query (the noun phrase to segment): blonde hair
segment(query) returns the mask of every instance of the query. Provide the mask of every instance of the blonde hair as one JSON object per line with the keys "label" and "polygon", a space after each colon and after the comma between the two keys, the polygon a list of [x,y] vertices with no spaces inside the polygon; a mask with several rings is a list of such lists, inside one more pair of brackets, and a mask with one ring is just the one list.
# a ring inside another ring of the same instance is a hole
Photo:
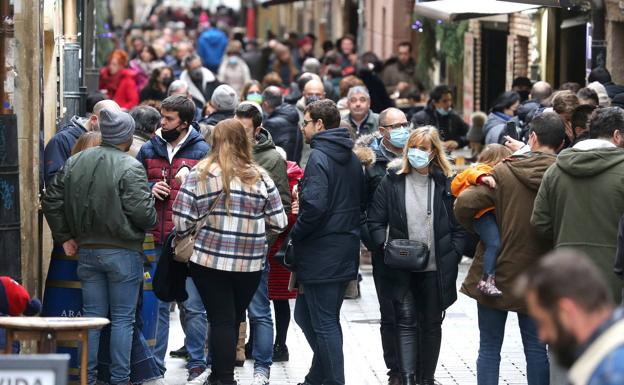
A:
{"label": "blonde hair", "polygon": [[89,148],[98,146],[102,143],[101,133],[98,131],[88,131],[90,132],[83,133],[78,139],[74,145],[71,151],[71,155],[74,155],[80,152]]}
{"label": "blonde hair", "polygon": [[227,119],[218,123],[213,129],[211,135],[212,151],[207,157],[199,162],[197,166],[199,173],[200,180],[206,180],[209,172],[213,169],[213,165],[218,165],[221,171],[221,178],[225,200],[226,210],[229,216],[230,192],[230,183],[235,178],[239,178],[241,182],[246,185],[253,185],[262,177],[258,167],[254,165],[252,154],[252,145],[248,137],[242,124],[237,119]]}
{"label": "blonde hair", "polygon": [[426,140],[430,142],[434,157],[430,162],[439,167],[446,177],[451,177],[453,173],[451,165],[448,160],[444,151],[441,139],[439,135],[439,131],[433,126],[424,126],[413,130],[408,139],[403,151],[402,167],[397,174],[409,174],[412,170],[408,157],[408,150],[417,146]]}
{"label": "blonde hair", "polygon": [[497,143],[493,143],[486,146],[483,150],[479,155],[478,159],[478,163],[491,164],[497,164],[506,158],[512,155],[512,151],[505,146]]}

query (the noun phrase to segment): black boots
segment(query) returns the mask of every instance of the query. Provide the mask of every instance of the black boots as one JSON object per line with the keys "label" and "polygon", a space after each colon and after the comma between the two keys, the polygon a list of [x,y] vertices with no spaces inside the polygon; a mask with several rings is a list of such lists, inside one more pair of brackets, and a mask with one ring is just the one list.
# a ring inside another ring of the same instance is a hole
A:
{"label": "black boots", "polygon": [[401,384],[404,385],[417,385],[414,374],[408,374],[402,373],[401,376]]}

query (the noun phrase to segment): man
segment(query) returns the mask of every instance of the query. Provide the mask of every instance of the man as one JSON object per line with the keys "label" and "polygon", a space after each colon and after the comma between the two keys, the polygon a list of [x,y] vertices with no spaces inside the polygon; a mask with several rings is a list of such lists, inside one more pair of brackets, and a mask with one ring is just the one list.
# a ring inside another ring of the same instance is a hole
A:
{"label": "man", "polygon": [[616,303],[621,301],[623,284],[613,272],[613,258],[616,252],[619,219],[624,212],[624,197],[621,192],[621,179],[624,175],[624,154],[621,130],[624,129],[624,110],[614,107],[595,110],[590,119],[589,140],[581,141],[572,148],[562,151],[559,155],[555,166],[548,170],[536,198],[531,221],[537,231],[553,243],[555,248],[566,247],[574,247],[586,253],[600,269],[606,278]]}
{"label": "man", "polygon": [[[565,136],[564,125],[557,114],[551,112],[538,115],[530,124],[529,141],[531,152],[523,155],[515,155],[496,166],[488,180],[496,186],[493,190],[485,184],[468,188],[456,200],[455,213],[457,220],[467,229],[472,230],[475,215],[483,209],[494,206],[500,234],[501,247],[496,266],[496,286],[505,293],[511,293],[514,281],[537,261],[550,247],[550,243],[538,237],[530,223],[531,210],[544,173],[556,160],[556,152],[562,147]],[[535,325],[527,315],[524,303],[510,295],[496,298],[483,295],[476,287],[483,274],[483,245],[480,244],[472,264],[461,288],[462,292],[477,301],[480,336],[480,345],[477,363],[477,379],[479,383],[497,383],[499,375],[500,351],[505,333],[505,322],[509,312],[517,312],[527,364],[528,381],[530,385],[547,384],[549,380],[549,367],[545,346],[539,342]]]}
{"label": "man", "polygon": [[[300,127],[305,122],[304,115],[305,108],[313,102],[315,101],[324,100],[326,96],[325,90],[322,82],[318,76],[306,82],[303,91],[303,97],[302,95],[303,105],[301,105],[298,101],[296,107],[298,108],[300,120],[299,119]],[[304,140],[300,165],[304,170],[311,152],[309,142]]]}
{"label": "man", "polygon": [[517,111],[520,126],[528,131],[528,125],[538,110],[543,109],[546,102],[552,94],[552,88],[550,84],[544,81],[537,81],[531,88],[529,99],[521,103]]}
{"label": "man", "polygon": [[348,281],[357,279],[360,243],[360,221],[364,198],[364,181],[360,162],[352,151],[353,145],[347,129],[336,128],[340,123],[340,114],[334,103],[328,99],[309,104],[304,111],[303,133],[306,142],[311,144],[312,149],[299,194],[300,210],[297,220],[290,234],[296,259],[295,269],[301,290],[295,305],[295,320],[302,330],[314,354],[311,367],[305,379],[305,384],[316,385],[324,384],[341,385],[345,384],[340,311]]}
{"label": "man", "polygon": [[154,133],[160,124],[160,113],[154,107],[142,105],[134,108],[129,112],[135,122],[135,131],[132,145],[128,153],[135,158],[143,144],[153,137]]}
{"label": "man", "polygon": [[249,68],[252,79],[259,81],[263,81],[262,80],[267,71],[268,60],[265,60],[265,56],[258,46],[258,42],[253,38],[248,40],[244,51],[240,57],[245,61]]}
{"label": "man", "polygon": [[[43,199],[43,209],[56,242],[63,245],[64,253],[70,257],[79,254],[77,273],[81,282],[83,302],[83,315],[87,317],[110,317],[111,322],[110,353],[111,360],[110,373],[110,384],[129,384],[131,349],[135,314],[139,293],[143,280],[143,243],[146,231],[156,223],[156,212],[154,208],[154,199],[149,189],[145,171],[137,161],[125,153],[129,149],[133,139],[134,122],[130,114],[105,108],[99,112],[99,123],[103,145],[83,151],[69,159],[50,184]],[[88,385],[96,384],[100,330],[95,329],[88,332]]]}
{"label": "man", "polygon": [[185,69],[184,63],[184,59],[190,55],[193,54],[194,50],[193,46],[190,42],[186,41],[180,41],[175,44],[174,48],[175,56],[175,62],[172,67],[174,71],[174,78],[180,78],[181,74]]}
{"label": "man", "polygon": [[228,42],[228,37],[221,29],[217,28],[213,19],[211,22],[211,27],[203,31],[198,38],[197,44],[198,48],[198,53],[203,63],[209,70],[214,72],[218,71],[219,66],[224,55]]}
{"label": "man", "polygon": [[452,94],[450,88],[444,84],[436,87],[431,91],[429,100],[425,109],[415,114],[412,119],[415,128],[427,125],[432,125],[438,129],[446,151],[452,151],[462,147],[467,144],[466,136],[468,127],[461,117],[452,110]]}
{"label": "man", "polygon": [[[183,180],[193,166],[208,153],[209,147],[200,134],[191,125],[195,111],[195,104],[185,96],[170,96],[161,103],[161,127],[156,131],[155,136],[142,146],[137,157],[147,171],[150,186],[156,199],[156,209],[158,213],[158,221],[152,232],[154,236],[156,256],[160,257],[163,243],[173,228],[172,215],[172,207]],[[207,329],[207,320],[205,310],[193,281],[188,276],[186,286],[189,297],[184,303],[186,336],[185,343],[189,357],[187,365],[189,381],[197,377],[205,370],[206,362],[204,351]],[[169,303],[159,302],[159,313],[154,354],[164,374],[165,369],[164,360],[168,342],[169,324]]]}
{"label": "man", "polygon": [[[260,166],[266,170],[278,189],[286,213],[290,212],[291,199],[286,166],[286,162],[276,150],[270,134],[262,126],[262,113],[260,107],[251,102],[242,102],[236,109],[235,118],[242,123],[253,145],[253,151],[254,161]],[[269,263],[266,261],[259,285],[248,308],[248,313],[250,321],[250,342],[251,354],[254,360],[254,373],[252,385],[268,385],[269,381],[273,350],[273,322],[270,301],[268,294]],[[277,235],[271,235],[268,239],[269,248],[277,240]]]}
{"label": "man", "polygon": [[201,60],[197,54],[191,54],[184,59],[183,64],[185,69],[180,76],[180,80],[184,81],[188,85],[189,89],[188,90],[192,97],[192,99],[198,107],[203,107],[211,97],[215,89],[218,85],[218,82],[213,72],[202,66]]}
{"label": "man", "polygon": [[384,84],[385,84],[388,95],[397,94],[408,90],[418,84],[416,64],[412,56],[412,46],[410,42],[404,41],[398,45],[396,58],[391,59],[384,69],[381,75]]}
{"label": "man", "polygon": [[588,77],[587,84],[597,81],[602,84],[605,88],[607,92],[609,98],[613,99],[617,95],[624,92],[624,86],[615,84],[612,80],[611,75],[607,69],[603,66],[599,66],[591,71]]}
{"label": "man", "polygon": [[283,96],[281,90],[275,86],[269,86],[262,92],[262,107],[266,115],[264,123],[264,127],[270,134],[276,146],[281,147],[286,152],[287,160],[299,163],[301,159],[301,154],[303,142],[303,137],[299,127],[299,115],[295,106],[283,102]]}
{"label": "man", "polygon": [[572,112],[571,119],[571,124],[573,128],[573,132],[575,138],[572,144],[573,146],[580,142],[584,140],[589,139],[589,119],[596,107],[592,105],[588,104],[581,104]]}
{"label": "man", "polygon": [[73,116],[67,126],[59,130],[50,140],[45,147],[44,154],[44,177],[46,183],[50,183],[52,178],[70,156],[71,151],[77,140],[83,133],[90,131],[99,131],[99,114],[104,108],[115,109],[119,109],[117,103],[111,100],[107,100],[100,94],[95,94],[91,100],[88,99],[87,108],[87,118],[84,119],[77,116]]}
{"label": "man", "polygon": [[367,88],[363,86],[356,86],[349,89],[347,96],[347,103],[348,111],[343,118],[348,121],[353,132],[358,137],[365,135],[372,134],[378,131],[379,120],[379,116],[370,109],[370,101],[371,99]]}
{"label": "man", "polygon": [[549,349],[553,351],[561,365],[570,369],[568,378],[571,385],[612,385],[624,383],[624,311],[622,307],[616,308],[604,276],[598,268],[581,252],[571,249],[562,249],[545,256],[519,283],[519,290],[525,297],[530,315],[537,321],[540,339],[549,345]]}
{"label": "man", "polygon": [[[356,149],[361,146],[367,146],[375,152],[375,162],[365,169],[365,175],[367,202],[371,202],[377,188],[387,171],[388,163],[401,158],[403,149],[410,132],[410,124],[403,112],[396,108],[389,108],[379,113],[379,132],[381,136],[370,135],[361,137],[356,144]],[[388,372],[388,385],[401,385],[401,378],[398,363],[397,351],[395,345],[396,337],[394,312],[392,298],[394,279],[393,271],[387,267],[383,261],[383,255],[373,253],[372,260],[374,281],[380,308],[381,320],[380,332],[382,341],[383,355]],[[362,240],[366,247],[371,251],[379,249],[370,240],[367,226],[362,226]]]}
{"label": "man", "polygon": [[579,99],[572,91],[560,91],[555,93],[552,99],[552,106],[554,111],[559,114],[566,127],[566,132],[568,139],[566,142],[566,148],[574,141],[574,128],[571,121],[573,111],[579,106]]}
{"label": "man", "polygon": [[597,93],[592,89],[588,87],[584,87],[579,90],[576,94],[579,100],[579,105],[589,105],[595,107],[597,107],[600,103],[599,97]]}
{"label": "man", "polygon": [[[187,83],[181,80],[174,80],[170,85],[167,92],[167,96],[181,95],[193,100],[191,93],[190,95],[189,87]],[[195,122],[201,120],[203,116],[202,108],[196,105],[195,116]]]}
{"label": "man", "polygon": [[230,86],[226,84],[222,84],[215,89],[208,106],[209,114],[200,121],[204,138],[208,138],[214,127],[220,121],[234,117],[234,112],[238,104],[238,96],[235,90]]}
{"label": "man", "polygon": [[521,76],[514,79],[512,83],[512,91],[517,92],[520,96],[521,104],[529,99],[531,89],[532,89],[533,85],[530,79],[523,76]]}

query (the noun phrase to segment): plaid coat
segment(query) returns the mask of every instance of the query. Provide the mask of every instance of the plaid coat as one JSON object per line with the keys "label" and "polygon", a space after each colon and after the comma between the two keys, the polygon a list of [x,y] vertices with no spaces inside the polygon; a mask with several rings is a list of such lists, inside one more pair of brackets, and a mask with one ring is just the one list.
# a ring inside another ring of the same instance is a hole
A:
{"label": "plaid coat", "polygon": [[287,217],[284,211],[279,193],[274,183],[265,171],[260,169],[262,178],[253,185],[243,185],[237,177],[230,182],[229,215],[226,210],[225,195],[218,198],[223,188],[220,166],[212,164],[205,180],[199,180],[199,170],[194,168],[188,176],[180,189],[173,206],[173,220],[177,232],[181,237],[189,234],[195,227],[198,221],[206,215],[215,201],[219,199],[205,226],[197,232],[193,255],[189,261],[212,269],[235,272],[254,272],[263,270],[267,252],[267,231],[280,233],[287,227]]}

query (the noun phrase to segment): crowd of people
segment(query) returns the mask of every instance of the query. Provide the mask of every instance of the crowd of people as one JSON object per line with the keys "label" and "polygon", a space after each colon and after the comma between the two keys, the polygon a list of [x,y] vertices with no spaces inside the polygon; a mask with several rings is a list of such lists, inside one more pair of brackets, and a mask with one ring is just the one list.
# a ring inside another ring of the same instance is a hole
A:
{"label": "crowd of people", "polygon": [[[291,359],[286,343],[291,314],[290,301],[296,298],[294,316],[314,354],[309,371],[301,385],[345,384],[340,310],[347,291],[357,286],[361,248],[370,250],[381,319],[380,332],[389,385],[434,385],[445,312],[457,299],[458,266],[464,255],[472,256],[470,239],[481,239],[460,291],[477,301],[480,342],[476,375],[479,385],[497,384],[507,313],[517,312],[526,359],[528,385],[564,384],[567,368],[574,384],[617,384],[624,375],[621,309],[624,257],[624,231],[620,225],[624,199],[619,183],[624,173],[624,88],[613,83],[605,67],[592,70],[586,87],[567,82],[556,91],[547,82],[520,78],[495,101],[488,115],[476,112],[467,124],[452,107],[453,89],[441,84],[430,90],[426,103],[409,42],[398,44],[396,56],[383,63],[371,51],[358,56],[353,35],[323,44],[323,56],[315,58],[316,37],[309,35],[270,40],[262,46],[199,12],[186,22],[197,30],[175,23],[128,35],[124,47],[113,50],[100,73],[100,91],[89,94],[86,117],[74,117],[46,144],[43,208],[55,242],[68,255],[78,255],[78,275],[82,284],[83,316],[110,317],[110,384],[128,384],[142,294],[144,260],[142,244],[147,232],[154,236],[161,279],[153,284],[175,290],[176,296],[159,301],[155,346],[146,353],[155,363],[152,370],[137,374],[145,383],[164,378],[171,304],[177,302],[185,335],[182,347],[170,355],[186,357],[189,382],[210,369],[206,384],[236,384],[233,370],[247,359],[254,359],[253,385],[269,385],[271,364]],[[100,331],[89,331],[88,384],[97,380]],[[452,151],[469,146],[474,166],[453,165]],[[189,260],[180,262],[175,247],[191,236],[194,248]],[[587,357],[601,342],[600,363]]]}

